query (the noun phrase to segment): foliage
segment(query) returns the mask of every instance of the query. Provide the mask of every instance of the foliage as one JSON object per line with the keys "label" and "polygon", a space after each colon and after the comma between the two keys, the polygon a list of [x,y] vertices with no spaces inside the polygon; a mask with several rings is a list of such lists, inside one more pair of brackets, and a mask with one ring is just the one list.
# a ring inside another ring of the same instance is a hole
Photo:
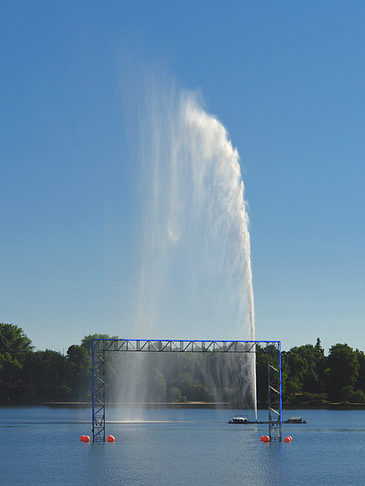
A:
{"label": "foliage", "polygon": [[94,334],[89,335],[84,337],[81,342],[81,346],[85,348],[91,355],[92,352],[92,341],[95,339],[115,339],[119,338],[116,336],[112,336],[112,337],[107,334],[94,333]]}
{"label": "foliage", "polygon": [[[242,399],[242,391],[247,385],[247,379],[242,371],[247,364],[242,356],[239,360],[237,355],[206,352],[193,354],[167,353],[145,354],[132,357],[129,353],[111,353],[106,362],[107,387],[106,394],[108,401],[120,401],[122,387],[134,388],[145,401],[157,402],[210,401],[225,402],[233,407],[242,408],[250,405]],[[58,401],[90,401],[91,366],[92,340],[98,338],[110,339],[108,334],[92,334],[84,337],[79,345],[75,343],[69,347],[66,355],[50,350],[34,351],[30,340],[20,328],[12,324],[0,323],[0,401],[11,403],[34,403]],[[334,402],[365,402],[365,355],[363,351],[353,349],[346,344],[337,344],[331,347],[326,357],[319,338],[315,345],[307,344],[294,347],[282,354],[283,395],[286,404],[321,406]],[[257,398],[259,405],[267,406],[268,353],[275,360],[275,347],[256,345]]]}
{"label": "foliage", "polygon": [[297,394],[305,392],[316,393],[321,393],[325,388],[324,374],[325,362],[324,352],[319,337],[315,346],[308,344],[292,348],[287,352],[283,352],[283,368],[284,390],[284,395],[290,399],[294,399]]}
{"label": "foliage", "polygon": [[16,326],[12,324],[0,323],[0,356],[8,352],[12,357],[16,356],[20,353],[24,353],[30,351],[32,348],[31,344],[31,340],[26,336],[21,328]]}
{"label": "foliage", "polygon": [[73,345],[68,348],[67,353],[68,362],[70,377],[70,397],[74,400],[84,400],[88,398],[91,378],[91,357],[86,348],[80,345]]}
{"label": "foliage", "polygon": [[331,347],[327,361],[328,368],[327,375],[328,379],[327,384],[328,399],[336,401],[348,400],[352,392],[353,392],[359,376],[359,363],[356,354],[352,348],[346,344],[337,344]]}

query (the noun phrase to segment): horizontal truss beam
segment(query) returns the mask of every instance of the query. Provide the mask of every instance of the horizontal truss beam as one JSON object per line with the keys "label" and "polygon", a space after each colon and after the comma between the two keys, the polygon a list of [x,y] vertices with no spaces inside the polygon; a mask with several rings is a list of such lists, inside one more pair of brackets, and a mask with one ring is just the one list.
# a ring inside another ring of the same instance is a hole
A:
{"label": "horizontal truss beam", "polygon": [[238,353],[256,353],[256,344],[278,346],[280,341],[228,341],[224,340],[220,341],[216,340],[150,340],[128,339],[95,339],[94,346],[94,352],[97,353],[108,351],[143,352],[215,352]]}

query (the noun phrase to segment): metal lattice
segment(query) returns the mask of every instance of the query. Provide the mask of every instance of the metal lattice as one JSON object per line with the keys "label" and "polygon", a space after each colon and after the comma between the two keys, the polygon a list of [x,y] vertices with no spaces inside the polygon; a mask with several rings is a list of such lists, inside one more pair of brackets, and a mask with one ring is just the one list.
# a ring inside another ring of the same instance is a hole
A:
{"label": "metal lattice", "polygon": [[269,346],[267,347],[268,365],[268,410],[269,432],[270,440],[282,440],[282,384],[281,361],[281,343],[277,343],[278,349],[273,349]]}
{"label": "metal lattice", "polygon": [[92,428],[93,442],[97,441],[101,441],[105,442],[105,350],[100,350],[100,346],[97,345],[97,341],[93,339],[92,368]]}
{"label": "metal lattice", "polygon": [[282,440],[282,388],[281,365],[281,341],[228,341],[188,340],[148,340],[126,339],[101,339],[93,339],[92,350],[92,431],[93,441],[105,441],[105,411],[106,407],[105,398],[105,352],[207,352],[230,353],[255,353],[257,344],[265,345],[268,359],[268,413],[269,435],[271,440]]}

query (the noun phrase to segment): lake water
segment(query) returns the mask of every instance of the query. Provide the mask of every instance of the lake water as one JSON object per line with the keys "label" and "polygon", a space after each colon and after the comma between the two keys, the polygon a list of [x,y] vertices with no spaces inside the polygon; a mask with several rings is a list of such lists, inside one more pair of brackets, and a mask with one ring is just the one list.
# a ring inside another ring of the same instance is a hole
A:
{"label": "lake water", "polygon": [[[144,410],[143,422],[107,424],[107,432],[117,437],[114,444],[104,443],[86,444],[79,441],[80,434],[91,434],[89,409],[39,407],[0,408],[0,485],[7,485],[119,485],[290,485],[288,486],[365,485],[365,411],[306,410],[285,412],[284,417],[299,415],[308,420],[307,425],[283,425],[284,435],[291,435],[294,442],[263,444],[259,437],[267,433],[267,425],[230,425],[226,422],[238,411],[203,409],[172,409]],[[108,420],[118,420],[122,418],[118,410],[112,408],[108,413]],[[261,411],[258,419],[266,419],[266,413]]]}

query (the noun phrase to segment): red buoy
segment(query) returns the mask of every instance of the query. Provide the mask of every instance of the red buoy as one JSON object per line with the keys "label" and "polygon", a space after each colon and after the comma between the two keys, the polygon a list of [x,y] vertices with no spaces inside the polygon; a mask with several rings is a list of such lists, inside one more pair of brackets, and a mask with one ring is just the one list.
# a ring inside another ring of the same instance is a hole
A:
{"label": "red buoy", "polygon": [[108,442],[113,443],[115,442],[115,437],[112,435],[108,435],[107,440]]}
{"label": "red buoy", "polygon": [[260,437],[260,441],[265,442],[265,443],[270,442],[270,437],[267,435],[262,436]]}
{"label": "red buoy", "polygon": [[83,442],[85,438],[85,435],[81,435],[80,437],[80,441],[82,441]]}
{"label": "red buoy", "polygon": [[293,440],[291,436],[288,436],[284,438],[284,442],[288,442],[287,443],[292,441]]}
{"label": "red buoy", "polygon": [[85,435],[83,441],[86,443],[90,442],[90,437],[87,435]]}

